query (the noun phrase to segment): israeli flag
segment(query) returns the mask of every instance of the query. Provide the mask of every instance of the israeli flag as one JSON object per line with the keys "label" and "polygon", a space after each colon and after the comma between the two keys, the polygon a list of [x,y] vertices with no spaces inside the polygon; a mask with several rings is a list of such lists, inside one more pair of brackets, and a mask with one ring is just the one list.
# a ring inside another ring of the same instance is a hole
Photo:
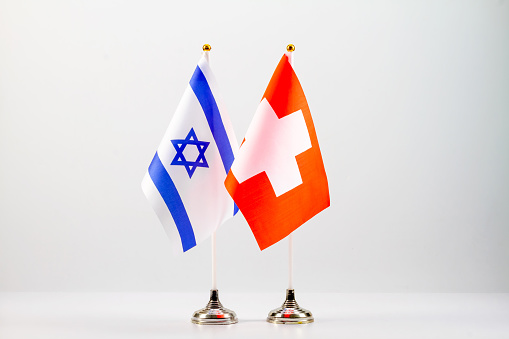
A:
{"label": "israeli flag", "polygon": [[204,52],[189,83],[165,134],[142,182],[142,188],[165,230],[176,252],[185,252],[210,236],[217,227],[236,213],[237,209],[224,184],[225,179],[233,162],[238,145],[230,120],[220,99],[216,82],[208,62],[208,52]]}

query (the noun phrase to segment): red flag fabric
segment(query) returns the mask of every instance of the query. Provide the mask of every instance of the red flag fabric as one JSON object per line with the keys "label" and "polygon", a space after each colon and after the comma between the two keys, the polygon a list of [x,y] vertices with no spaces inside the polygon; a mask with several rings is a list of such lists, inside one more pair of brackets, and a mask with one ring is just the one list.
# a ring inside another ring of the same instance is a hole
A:
{"label": "red flag fabric", "polygon": [[225,180],[225,186],[247,221],[261,250],[267,248],[285,237],[318,213],[330,206],[328,183],[316,134],[310,111],[302,88],[289,60],[289,55],[285,54],[280,61],[273,75],[252,121],[242,145]]}

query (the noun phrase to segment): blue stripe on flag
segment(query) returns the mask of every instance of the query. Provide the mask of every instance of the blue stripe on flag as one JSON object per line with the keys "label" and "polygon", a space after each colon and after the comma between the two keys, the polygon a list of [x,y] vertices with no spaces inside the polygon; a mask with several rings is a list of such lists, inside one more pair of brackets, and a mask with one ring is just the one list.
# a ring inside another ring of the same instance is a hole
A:
{"label": "blue stripe on flag", "polygon": [[[220,154],[225,170],[227,175],[234,160],[234,155],[216,102],[206,79],[199,66],[198,65],[190,81],[190,85],[199,101],[208,122],[211,131]],[[235,215],[239,210],[235,202],[233,215]]]}
{"label": "blue stripe on flag", "polygon": [[199,101],[208,122],[211,131],[220,154],[226,173],[228,173],[234,160],[234,155],[216,102],[213,96],[207,81],[198,65],[190,81],[190,85]]}
{"label": "blue stripe on flag", "polygon": [[151,178],[169,210],[174,220],[181,239],[183,250],[184,252],[197,245],[196,244],[195,235],[187,213],[180,196],[173,181],[167,172],[160,159],[157,152],[156,153],[148,169],[148,171]]}

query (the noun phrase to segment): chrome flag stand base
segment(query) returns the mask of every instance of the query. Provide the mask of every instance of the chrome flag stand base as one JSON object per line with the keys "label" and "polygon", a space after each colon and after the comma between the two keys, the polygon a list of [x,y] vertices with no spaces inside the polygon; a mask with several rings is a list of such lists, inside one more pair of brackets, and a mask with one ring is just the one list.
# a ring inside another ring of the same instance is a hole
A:
{"label": "chrome flag stand base", "polygon": [[307,310],[300,307],[299,306],[295,299],[294,290],[292,289],[286,289],[286,299],[282,306],[269,312],[267,319],[267,321],[272,323],[279,324],[305,324],[315,322],[311,312]]}
{"label": "chrome flag stand base", "polygon": [[210,299],[206,307],[195,312],[191,319],[192,323],[202,325],[225,325],[234,324],[238,322],[237,316],[234,311],[224,308],[219,300],[217,288],[210,291]]}

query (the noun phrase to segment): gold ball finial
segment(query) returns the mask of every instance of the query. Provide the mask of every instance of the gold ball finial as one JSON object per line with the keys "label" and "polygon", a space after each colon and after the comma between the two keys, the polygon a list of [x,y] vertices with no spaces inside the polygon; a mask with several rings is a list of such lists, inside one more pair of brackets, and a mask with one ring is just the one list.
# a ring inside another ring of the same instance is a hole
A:
{"label": "gold ball finial", "polygon": [[290,52],[296,51],[295,50],[295,46],[293,44],[289,44],[287,47],[287,51]]}
{"label": "gold ball finial", "polygon": [[204,44],[203,47],[203,51],[209,51],[211,50],[211,46],[208,44]]}

